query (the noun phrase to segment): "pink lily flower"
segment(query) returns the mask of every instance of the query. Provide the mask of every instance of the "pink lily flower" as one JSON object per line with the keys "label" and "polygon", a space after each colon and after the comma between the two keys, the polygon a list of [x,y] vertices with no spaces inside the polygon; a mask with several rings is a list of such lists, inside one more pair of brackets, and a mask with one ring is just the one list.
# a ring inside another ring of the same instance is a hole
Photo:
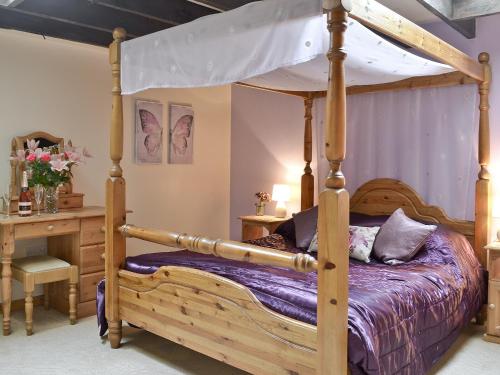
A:
{"label": "pink lily flower", "polygon": [[28,149],[31,151],[35,151],[38,147],[40,142],[33,139],[31,140],[28,139],[27,142]]}
{"label": "pink lily flower", "polygon": [[68,162],[72,163],[77,164],[81,163],[81,154],[77,152],[67,151],[66,150],[66,154],[68,161]]}
{"label": "pink lily flower", "polygon": [[87,158],[91,158],[93,157],[87,149],[88,148],[84,147],[82,152],[83,156]]}
{"label": "pink lily flower", "polygon": [[61,172],[62,172],[69,169],[67,165],[68,163],[67,161],[63,161],[59,159],[54,160],[50,161],[51,169],[52,171]]}
{"label": "pink lily flower", "polygon": [[43,151],[41,148],[37,148],[34,152],[34,153],[36,157],[36,159],[40,159],[41,155],[42,155]]}
{"label": "pink lily flower", "polygon": [[76,148],[70,144],[66,144],[64,148],[64,151],[67,152],[75,152],[76,150]]}

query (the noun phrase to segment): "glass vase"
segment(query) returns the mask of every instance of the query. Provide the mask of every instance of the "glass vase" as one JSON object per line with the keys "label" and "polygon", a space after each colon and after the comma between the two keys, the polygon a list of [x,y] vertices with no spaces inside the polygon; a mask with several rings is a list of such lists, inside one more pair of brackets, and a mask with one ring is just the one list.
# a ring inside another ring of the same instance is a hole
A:
{"label": "glass vase", "polygon": [[256,208],[256,216],[264,216],[265,214],[265,204],[264,202],[260,202],[255,204]]}
{"label": "glass vase", "polygon": [[45,208],[47,213],[54,214],[58,212],[58,206],[59,192],[58,187],[57,187],[50,186],[45,188]]}

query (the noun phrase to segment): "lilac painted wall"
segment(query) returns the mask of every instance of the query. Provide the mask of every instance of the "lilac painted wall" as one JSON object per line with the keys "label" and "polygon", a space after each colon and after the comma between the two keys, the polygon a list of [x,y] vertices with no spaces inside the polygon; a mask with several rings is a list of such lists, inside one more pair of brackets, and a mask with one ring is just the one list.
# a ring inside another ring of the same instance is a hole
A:
{"label": "lilac painted wall", "polygon": [[469,55],[476,58],[480,52],[487,51],[490,55],[490,61],[492,66],[493,76],[490,99],[491,105],[490,116],[491,138],[491,149],[492,153],[491,168],[495,185],[500,176],[500,45],[499,41],[500,31],[500,14],[490,16],[477,19],[477,31],[475,39],[469,40],[464,37],[443,22],[427,25],[426,28],[433,33]]}
{"label": "lilac painted wall", "polygon": [[[254,194],[259,191],[265,191],[271,193],[273,184],[278,183],[286,183],[292,187],[292,200],[288,204],[288,213],[297,212],[300,208],[300,178],[304,169],[303,152],[304,110],[303,99],[295,97],[242,87],[234,85],[232,91],[231,169],[230,230],[231,239],[241,239],[241,225],[238,216],[255,214],[254,204],[256,200]],[[270,202],[265,209],[267,214],[274,214],[275,202]],[[312,150],[315,159],[316,150]]]}
{"label": "lilac painted wall", "polygon": [[[288,183],[292,185],[294,194],[289,206],[289,213],[297,211],[300,206],[300,177],[304,166],[302,153],[303,131],[303,103],[301,99],[233,85],[232,99],[231,170],[230,233],[232,239],[241,239],[241,226],[237,216],[253,213],[255,200],[253,194],[262,190],[270,192],[274,183]],[[468,40],[443,22],[427,25],[427,29],[474,58],[482,51],[490,52],[493,74],[493,80],[491,90],[491,114],[490,118],[491,130],[492,162],[490,167],[493,177],[494,186],[500,186],[500,44],[498,40],[500,33],[500,14],[478,19],[476,39]],[[267,214],[274,214],[274,202],[267,206]],[[316,159],[316,150],[313,150],[313,163]],[[313,144],[316,145],[316,135],[313,134]],[[314,174],[317,174],[314,162]]]}

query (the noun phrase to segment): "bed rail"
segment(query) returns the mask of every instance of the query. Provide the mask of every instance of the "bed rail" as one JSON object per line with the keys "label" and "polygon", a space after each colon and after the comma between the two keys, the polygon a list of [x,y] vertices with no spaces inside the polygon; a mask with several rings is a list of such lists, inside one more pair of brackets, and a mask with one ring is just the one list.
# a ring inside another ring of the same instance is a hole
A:
{"label": "bed rail", "polygon": [[388,8],[374,0],[324,0],[324,9],[331,9],[340,3],[349,12],[349,16],[357,20],[363,24],[416,49],[417,50],[443,63],[450,65],[459,71],[480,82],[485,81],[485,76],[481,64],[456,48],[445,42],[426,30],[410,21]]}
{"label": "bed rail", "polygon": [[172,247],[182,249],[186,249],[193,252],[204,254],[208,254],[228,259],[263,265],[282,267],[305,273],[317,270],[318,263],[315,258],[307,254],[300,253],[296,254],[264,247],[257,246],[234,241],[229,241],[185,234],[164,230],[159,230],[142,228],[127,224],[120,227],[122,235]]}

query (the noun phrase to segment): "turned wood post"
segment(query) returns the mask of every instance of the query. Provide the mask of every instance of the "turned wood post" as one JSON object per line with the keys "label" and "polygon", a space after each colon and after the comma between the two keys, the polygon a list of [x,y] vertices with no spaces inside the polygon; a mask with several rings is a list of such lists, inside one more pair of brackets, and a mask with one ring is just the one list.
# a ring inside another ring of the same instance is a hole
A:
{"label": "turned wood post", "polygon": [[26,274],[24,282],[25,304],[25,328],[27,337],[33,335],[33,294],[35,286],[34,278],[34,274]]}
{"label": "turned wood post", "polygon": [[110,156],[112,163],[106,185],[106,212],[105,237],[106,241],[105,264],[106,289],[105,293],[106,301],[105,306],[109,329],[109,338],[112,348],[119,348],[121,339],[121,322],[119,312],[119,297],[118,272],[125,259],[126,251],[126,244],[125,239],[120,233],[118,228],[125,224],[126,215],[125,208],[125,182],[120,164],[123,154],[123,109],[120,78],[121,74],[121,57],[120,46],[126,35],[125,29],[117,28],[113,32],[113,42],[109,48],[109,54],[112,71],[112,107],[110,139]]}
{"label": "turned wood post", "polygon": [[[14,152],[11,159],[10,160],[10,184],[9,186],[11,197],[17,196],[19,193],[17,190],[17,178],[18,160],[15,158],[17,154],[18,153]],[[10,210],[10,207],[7,208]]]}
{"label": "turned wood post", "polygon": [[305,113],[304,144],[304,160],[306,164],[304,169],[304,173],[301,180],[301,211],[313,207],[314,202],[314,178],[312,174],[311,164],[312,160],[312,119],[313,97],[311,93],[304,100]]}
{"label": "turned wood post", "polygon": [[69,314],[70,324],[72,325],[76,324],[78,312],[77,314],[77,285],[79,277],[78,267],[73,265],[70,267],[69,274]]}
{"label": "turned wood post", "polygon": [[0,226],[0,260],[2,265],[1,270],[2,309],[3,317],[3,335],[5,336],[10,335],[11,329],[10,319],[12,296],[12,257],[15,245],[14,226],[13,224]]}
{"label": "turned wood post", "polygon": [[120,228],[121,233],[127,237],[136,238],[151,242],[160,244],[171,247],[188,250],[196,253],[207,254],[228,259],[292,269],[298,272],[311,272],[317,269],[317,261],[311,255],[300,253],[294,254],[287,252],[234,241],[228,241],[168,231],[142,228],[127,224]]}
{"label": "turned wood post", "polygon": [[317,373],[323,375],[344,375],[348,373],[347,361],[348,319],[348,278],[349,260],[348,253],[349,209],[349,195],[345,188],[345,179],[341,170],[341,164],[345,158],[346,144],[346,95],[344,61],[346,57],[344,50],[344,35],[347,28],[347,13],[351,8],[348,0],[324,0],[324,7],[328,14],[328,29],[330,33],[330,49],[327,55],[330,63],[328,89],[326,101],[325,138],[326,156],[330,165],[330,172],[326,181],[326,189],[320,194],[318,228],[318,303],[317,312],[318,348],[318,366]]}
{"label": "turned wood post", "polygon": [[489,54],[484,52],[479,55],[479,62],[483,65],[484,77],[483,81],[479,83],[479,90],[480,102],[479,107],[480,113],[480,117],[478,145],[478,158],[480,170],[476,184],[475,211],[475,252],[482,265],[486,265],[484,246],[489,242],[490,230],[491,206],[491,187],[490,174],[488,168],[490,160],[490,140],[489,117],[489,96],[492,74],[489,62]]}

